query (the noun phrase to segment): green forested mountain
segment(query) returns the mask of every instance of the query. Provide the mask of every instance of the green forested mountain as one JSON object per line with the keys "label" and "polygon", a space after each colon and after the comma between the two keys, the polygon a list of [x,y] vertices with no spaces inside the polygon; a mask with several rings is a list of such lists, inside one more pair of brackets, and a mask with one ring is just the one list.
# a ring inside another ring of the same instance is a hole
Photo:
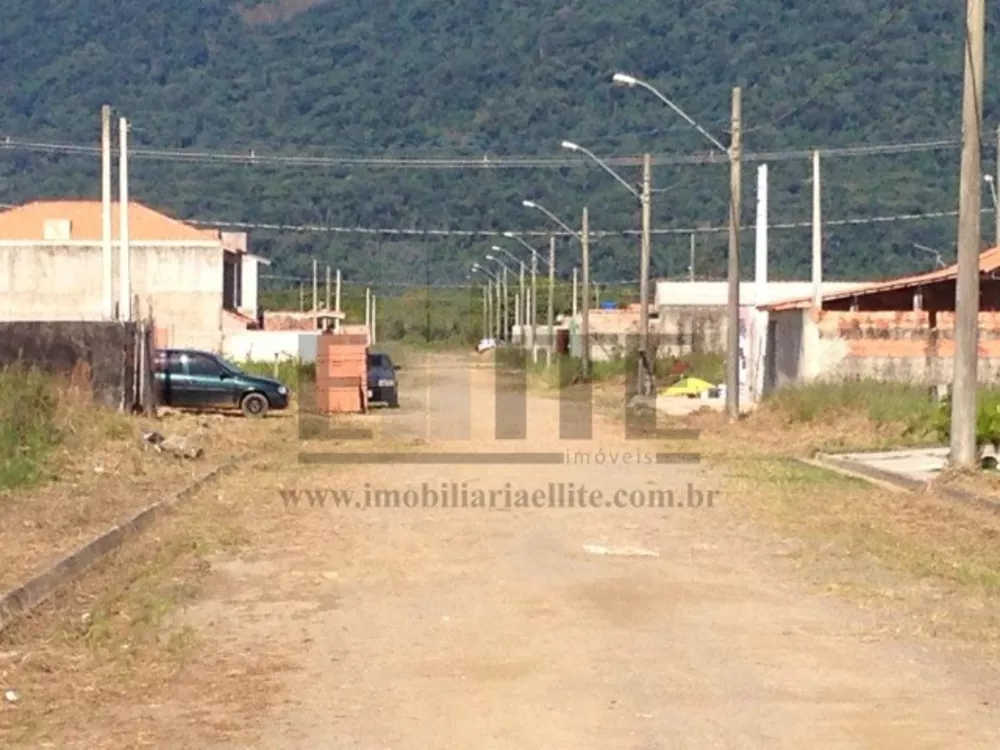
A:
{"label": "green forested mountain", "polygon": [[[727,166],[669,163],[672,157],[709,150],[707,141],[649,93],[612,87],[612,73],[625,70],[655,84],[723,143],[728,143],[730,88],[742,85],[747,152],[958,138],[965,6],[960,0],[843,0],[835,3],[798,0],[292,0],[225,2],[219,0],[0,1],[0,138],[98,145],[100,106],[106,102],[132,121],[135,148],[352,157],[441,157],[566,156],[558,144],[569,138],[603,156],[654,153],[663,163],[655,167],[654,227],[683,228],[725,224]],[[595,164],[558,168],[425,169],[360,166],[317,167],[227,164],[136,158],[130,171],[134,197],[187,218],[274,223],[424,229],[548,229],[544,216],[520,206],[529,197],[574,223],[588,204],[593,229],[638,229],[636,200]],[[253,232],[256,248],[275,259],[277,273],[304,275],[314,258],[343,267],[348,278],[396,283],[463,282],[470,259],[482,259],[492,240],[453,238],[401,239],[360,234]],[[823,172],[826,218],[952,211],[957,204],[958,149],[826,159]],[[940,248],[948,261],[954,256],[954,218],[828,228],[826,274],[843,278],[881,276],[933,266],[934,259],[913,243]],[[97,157],[0,148],[0,203],[50,196],[100,195]],[[809,221],[810,211],[809,161],[802,158],[770,162],[773,222]],[[605,281],[636,278],[638,238],[601,240],[593,246],[593,276]],[[808,277],[810,232],[806,229],[772,231],[773,277]],[[654,272],[682,276],[688,267],[688,236],[669,235],[654,241]],[[726,235],[718,233],[698,236],[696,273],[723,275]],[[996,127],[996,99],[989,65],[999,48],[992,35],[987,43],[986,128]],[[744,220],[753,222],[756,164],[744,168]],[[566,276],[579,251],[567,241],[560,245],[560,272]],[[744,265],[752,269],[753,230],[743,233]],[[995,163],[991,138],[984,152],[988,169]],[[636,168],[621,167],[627,178],[639,180]]]}

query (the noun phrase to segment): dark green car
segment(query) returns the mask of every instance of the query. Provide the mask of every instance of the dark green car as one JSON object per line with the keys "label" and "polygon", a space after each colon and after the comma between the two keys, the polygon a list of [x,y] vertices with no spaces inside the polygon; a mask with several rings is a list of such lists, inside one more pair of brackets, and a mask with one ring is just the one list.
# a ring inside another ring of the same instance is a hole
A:
{"label": "dark green car", "polygon": [[270,410],[286,409],[289,403],[289,389],[277,380],[250,375],[243,372],[214,353],[189,349],[167,349],[156,351],[154,357],[154,373],[158,404],[179,408],[210,409],[237,407],[248,417],[262,417]]}

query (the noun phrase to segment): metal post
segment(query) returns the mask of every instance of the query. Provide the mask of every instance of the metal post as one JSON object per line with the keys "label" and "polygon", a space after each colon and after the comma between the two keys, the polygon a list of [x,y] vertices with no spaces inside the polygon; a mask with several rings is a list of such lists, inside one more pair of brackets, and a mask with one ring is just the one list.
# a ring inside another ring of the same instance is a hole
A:
{"label": "metal post", "polygon": [[727,358],[726,397],[728,418],[732,421],[739,420],[739,359],[740,355],[739,318],[740,301],[739,296],[739,235],[741,211],[741,172],[742,150],[741,117],[741,88],[734,87],[732,93],[732,111],[730,161],[729,240],[728,273]]}
{"label": "metal post", "polygon": [[958,234],[958,264],[956,286],[955,350],[950,439],[950,460],[957,468],[974,468],[979,460],[976,439],[977,406],[978,324],[980,285],[979,261],[981,237],[981,138],[984,68],[985,0],[967,0],[966,35],[962,113],[962,153],[960,175]]}

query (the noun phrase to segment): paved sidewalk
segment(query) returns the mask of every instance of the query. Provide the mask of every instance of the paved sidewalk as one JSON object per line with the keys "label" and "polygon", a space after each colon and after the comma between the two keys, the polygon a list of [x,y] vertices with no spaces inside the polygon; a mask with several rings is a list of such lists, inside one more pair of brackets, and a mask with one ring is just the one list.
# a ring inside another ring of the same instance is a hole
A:
{"label": "paved sidewalk", "polygon": [[[840,461],[848,461],[907,480],[924,483],[934,479],[944,468],[947,463],[949,451],[949,447],[936,447],[934,448],[897,450],[882,452],[868,452],[830,455],[830,458]],[[984,450],[986,456],[995,454],[991,447]]]}

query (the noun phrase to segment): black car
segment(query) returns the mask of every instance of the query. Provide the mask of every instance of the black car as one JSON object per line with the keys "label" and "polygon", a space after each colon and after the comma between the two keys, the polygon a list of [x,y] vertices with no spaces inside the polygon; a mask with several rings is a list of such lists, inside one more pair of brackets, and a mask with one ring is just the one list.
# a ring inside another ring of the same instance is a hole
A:
{"label": "black car", "polygon": [[287,409],[289,402],[289,389],[277,380],[246,374],[214,353],[190,349],[167,349],[156,351],[154,357],[154,372],[158,403],[168,406],[184,408],[209,408],[238,407],[246,416],[261,417],[271,410]]}
{"label": "black car", "polygon": [[399,408],[398,384],[396,374],[401,368],[393,363],[388,354],[375,352],[368,352],[367,357],[368,387],[368,401],[375,403],[385,403],[391,408]]}

